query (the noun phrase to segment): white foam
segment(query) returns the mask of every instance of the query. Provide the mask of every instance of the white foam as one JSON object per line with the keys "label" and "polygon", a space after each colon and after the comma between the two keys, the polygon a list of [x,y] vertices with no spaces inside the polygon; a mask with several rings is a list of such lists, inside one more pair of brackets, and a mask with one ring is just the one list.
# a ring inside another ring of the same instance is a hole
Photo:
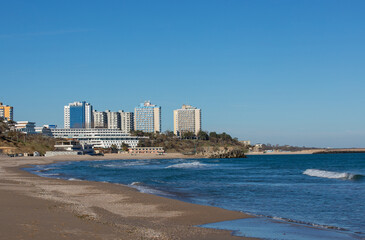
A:
{"label": "white foam", "polygon": [[70,178],[67,180],[72,181],[82,181],[82,180],[74,178]]}
{"label": "white foam", "polygon": [[116,168],[123,168],[133,166],[141,166],[146,165],[149,163],[145,161],[141,162],[143,161],[139,161],[137,162],[128,162],[118,163],[104,164],[100,165],[96,165],[97,167],[101,167]]}
{"label": "white foam", "polygon": [[308,169],[304,171],[303,174],[310,176],[323,178],[336,179],[353,180],[359,177],[361,177],[361,175],[354,174],[346,172],[335,172],[322,170],[316,169]]}
{"label": "white foam", "polygon": [[39,173],[38,175],[43,177],[58,176],[61,174],[55,173]]}
{"label": "white foam", "polygon": [[166,192],[161,191],[147,186],[140,182],[134,182],[129,185],[130,186],[136,189],[140,192],[142,193],[146,193],[155,195],[166,196],[173,196],[173,195]]}
{"label": "white foam", "polygon": [[184,163],[176,164],[165,167],[167,168],[200,168],[208,166],[207,164],[203,164],[197,161],[193,161],[195,162]]}
{"label": "white foam", "polygon": [[133,182],[129,185],[136,186],[143,184],[140,182]]}

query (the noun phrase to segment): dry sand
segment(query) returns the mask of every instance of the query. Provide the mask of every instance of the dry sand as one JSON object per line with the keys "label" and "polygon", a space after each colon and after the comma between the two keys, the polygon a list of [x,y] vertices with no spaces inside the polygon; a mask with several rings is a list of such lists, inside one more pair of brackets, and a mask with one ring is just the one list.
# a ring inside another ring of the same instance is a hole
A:
{"label": "dry sand", "polygon": [[199,228],[194,226],[209,223],[251,217],[243,213],[212,207],[192,204],[143,193],[123,185],[106,183],[83,181],[72,181],[44,178],[31,174],[20,169],[27,165],[40,164],[47,164],[59,161],[72,161],[114,159],[130,159],[187,158],[180,154],[166,154],[161,156],[151,155],[141,155],[131,156],[127,154],[114,154],[101,157],[80,156],[34,157],[10,158],[0,156],[0,239],[8,240],[15,239],[107,239],[162,239],[245,239],[232,236],[230,231]]}

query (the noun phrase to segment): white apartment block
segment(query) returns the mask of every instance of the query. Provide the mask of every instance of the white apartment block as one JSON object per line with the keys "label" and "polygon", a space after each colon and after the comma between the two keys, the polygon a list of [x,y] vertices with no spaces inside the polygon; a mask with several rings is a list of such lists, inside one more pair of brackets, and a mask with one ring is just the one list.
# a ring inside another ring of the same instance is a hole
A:
{"label": "white apartment block", "polygon": [[151,104],[150,101],[145,101],[147,102],[141,103],[138,108],[137,106],[135,109],[134,118],[134,130],[140,130],[144,132],[161,132],[161,107],[156,105]]}
{"label": "white apartment block", "polygon": [[93,111],[94,128],[107,128],[108,124],[107,118],[107,114],[108,113],[104,112]]}
{"label": "white apartment block", "polygon": [[91,105],[88,103],[86,103],[85,106],[85,128],[93,128],[93,109],[92,105]]}
{"label": "white apartment block", "polygon": [[113,145],[117,146],[117,148],[121,149],[123,143],[128,144],[132,148],[137,147],[139,141],[142,137],[133,136],[118,129],[104,129],[100,128],[89,129],[81,128],[59,129],[50,129],[54,138],[69,138],[76,139],[82,144],[89,144],[95,147],[105,148],[109,148]]}
{"label": "white apartment block", "polygon": [[121,123],[120,113],[118,112],[111,112],[110,110],[106,110],[107,118],[107,128],[110,129],[120,129]]}
{"label": "white apartment block", "polygon": [[133,112],[129,112],[119,111],[121,118],[121,129],[124,133],[125,132],[129,133],[134,130],[134,114]]}
{"label": "white apartment block", "polygon": [[198,109],[189,105],[183,105],[181,109],[174,110],[174,134],[180,137],[183,132],[192,132],[196,134],[197,135],[201,129],[201,109]]}
{"label": "white apartment block", "polygon": [[70,107],[71,106],[68,105],[64,106],[64,127],[65,129],[69,129],[70,127]]}

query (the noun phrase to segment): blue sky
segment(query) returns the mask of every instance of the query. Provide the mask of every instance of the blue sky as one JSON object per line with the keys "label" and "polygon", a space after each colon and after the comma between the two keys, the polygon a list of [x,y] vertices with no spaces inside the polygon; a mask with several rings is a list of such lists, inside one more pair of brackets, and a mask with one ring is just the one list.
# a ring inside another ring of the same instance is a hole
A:
{"label": "blue sky", "polygon": [[173,130],[173,110],[184,104],[190,104],[201,108],[203,115],[203,129],[209,131],[227,132],[241,140],[249,139],[253,142],[323,147],[365,147],[365,66],[365,1],[309,0],[261,0],[149,1],[25,1],[0,1],[0,102],[14,106],[15,120],[35,121],[38,125],[55,123],[63,127],[63,106],[74,101],[84,100],[89,102],[98,110],[118,110],[133,111],[134,107],[145,100],[162,106],[162,130]]}

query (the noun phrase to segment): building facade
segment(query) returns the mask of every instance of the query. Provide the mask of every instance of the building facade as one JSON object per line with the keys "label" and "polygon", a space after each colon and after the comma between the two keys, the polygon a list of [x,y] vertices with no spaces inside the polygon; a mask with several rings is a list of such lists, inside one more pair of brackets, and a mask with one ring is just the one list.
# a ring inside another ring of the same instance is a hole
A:
{"label": "building facade", "polygon": [[35,129],[35,122],[23,121],[18,121],[15,125],[15,130],[21,132],[25,133],[26,134],[35,134],[37,133]]}
{"label": "building facade", "polygon": [[120,113],[118,112],[111,112],[110,110],[106,110],[108,111],[105,111],[107,116],[107,128],[110,129],[120,129],[121,127],[121,120]]}
{"label": "building facade", "polygon": [[11,106],[5,105],[4,106],[2,102],[0,102],[0,117],[3,118],[8,121],[13,121],[13,107]]}
{"label": "building facade", "polygon": [[147,102],[141,103],[138,108],[137,106],[135,109],[134,118],[134,128],[135,130],[139,130],[145,132],[161,132],[161,107],[156,105],[151,104],[150,101],[145,101]]}
{"label": "building facade", "polygon": [[196,136],[201,130],[201,109],[196,109],[198,108],[188,105],[183,105],[181,109],[174,110],[174,134],[178,136],[180,136],[185,132],[193,132]]}
{"label": "building facade", "polygon": [[108,127],[107,114],[108,113],[104,112],[93,111],[94,128],[106,128]]}
{"label": "building facade", "polygon": [[134,148],[129,148],[129,150],[128,150],[130,154],[163,154],[164,152],[164,151],[163,147],[136,147]]}
{"label": "building facade", "polygon": [[70,139],[68,138],[76,139],[83,144],[90,144],[96,147],[105,148],[109,148],[115,145],[118,149],[122,149],[122,144],[124,143],[133,148],[137,146],[140,138],[142,137],[132,136],[118,129],[108,129],[96,128],[92,129],[78,128],[71,128],[69,129],[51,129],[52,135],[55,138],[63,138]]}
{"label": "building facade", "polygon": [[52,136],[51,130],[49,129],[54,129],[58,126],[56,125],[44,125],[41,127],[35,127],[35,132],[38,134],[40,134],[48,136]]}
{"label": "building facade", "polygon": [[77,102],[71,103],[68,105],[64,106],[64,128],[68,129],[71,128],[92,128],[93,126],[93,118],[92,109],[93,109],[92,105],[84,101],[82,102]]}
{"label": "building facade", "polygon": [[133,112],[129,112],[119,111],[121,118],[121,130],[124,132],[129,133],[134,130],[134,114]]}

